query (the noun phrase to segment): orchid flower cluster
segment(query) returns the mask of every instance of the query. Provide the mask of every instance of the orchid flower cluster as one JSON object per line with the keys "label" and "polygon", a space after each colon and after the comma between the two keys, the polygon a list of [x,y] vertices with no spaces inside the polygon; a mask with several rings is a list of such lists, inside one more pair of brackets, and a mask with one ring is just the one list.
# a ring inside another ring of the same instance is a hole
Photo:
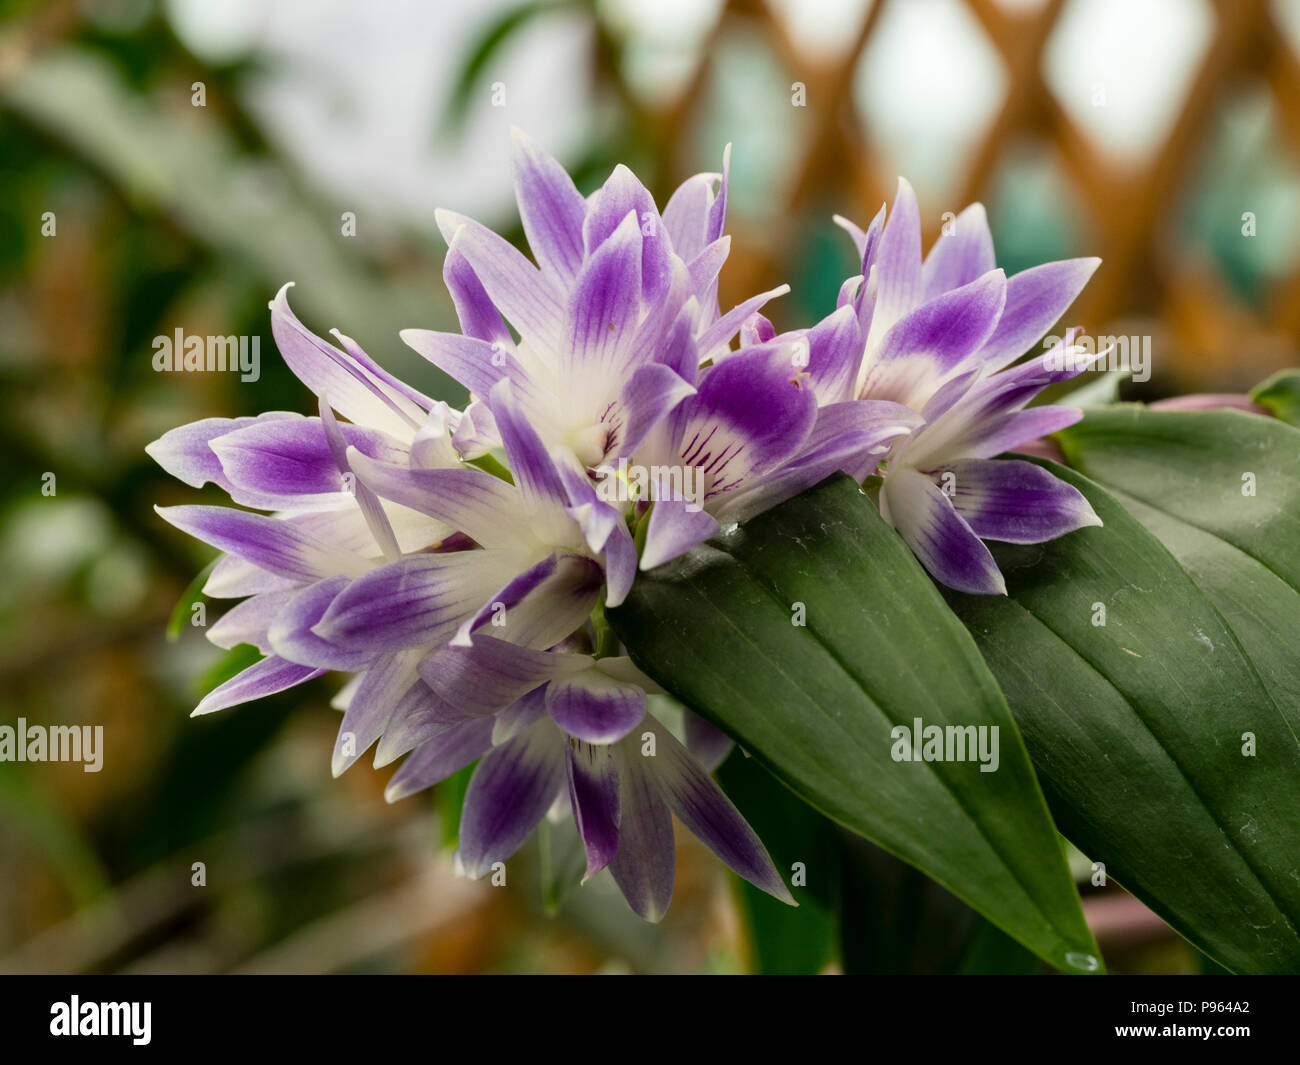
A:
{"label": "orchid flower cluster", "polygon": [[916,200],[906,181],[865,230],[840,219],[855,241],[862,269],[842,285],[837,310],[812,327],[778,335],[760,311],[785,285],[719,312],[717,278],[730,250],[725,228],[729,169],[688,178],[660,212],[648,190],[622,165],[585,198],[558,162],[516,133],[512,157],[520,217],[535,263],[479,222],[442,210],[437,219],[448,246],[443,275],[461,323],[459,333],[406,330],[402,340],[469,390],[470,403],[458,411],[396,380],[341,332],[331,344],[296,319],[283,288],[270,305],[274,340],[292,371],[319,399],[317,417],[282,412],[201,421],[169,431],[147,450],[168,471],[189,485],[217,484],[238,507],[181,505],[158,510],[169,523],[222,551],[203,592],[239,601],[207,633],[223,649],[250,643],[265,657],[203,698],[194,714],[205,714],[284,690],[334,670],[351,675],[334,703],[344,712],[332,760],[338,776],[373,746],[376,767],[406,757],[386,789],[390,802],[423,789],[476,762],[463,805],[457,860],[475,878],[513,855],[543,818],[574,820],[585,850],[587,879],[606,867],[636,914],[657,921],[669,907],[674,881],[673,815],[738,874],[777,898],[794,901],[761,841],[711,777],[732,743],[688,708],[677,736],[652,713],[650,697],[663,692],[630,661],[603,616],[626,598],[638,572],[668,563],[723,530],[842,472],[874,488],[880,510],[939,582],[968,593],[1006,592],[985,539],[1035,543],[1099,521],[1081,495],[1034,463],[993,457],[1074,422],[1080,411],[1027,404],[1045,386],[1083,370],[1084,359],[1016,361],[1060,318],[1098,263],[1090,258],[1050,264],[1008,278],[997,268],[983,209],[970,206],[923,260]]}

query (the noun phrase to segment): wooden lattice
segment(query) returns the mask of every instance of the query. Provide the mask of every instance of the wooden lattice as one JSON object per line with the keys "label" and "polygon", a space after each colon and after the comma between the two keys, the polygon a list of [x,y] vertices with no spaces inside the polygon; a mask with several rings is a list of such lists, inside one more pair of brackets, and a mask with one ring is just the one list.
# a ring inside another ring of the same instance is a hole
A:
{"label": "wooden lattice", "polygon": [[[962,204],[987,196],[1000,161],[1013,147],[1034,140],[1057,151],[1065,177],[1083,214],[1086,251],[1103,256],[1104,264],[1071,316],[1094,332],[1134,315],[1163,321],[1169,335],[1170,380],[1186,385],[1245,383],[1295,359],[1300,334],[1300,269],[1273,284],[1260,312],[1245,305],[1219,275],[1176,251],[1171,218],[1185,181],[1198,160],[1217,108],[1227,95],[1244,85],[1261,85],[1273,96],[1283,133],[1291,149],[1300,152],[1300,61],[1287,43],[1266,0],[1210,0],[1217,26],[1168,134],[1140,165],[1119,164],[1094,146],[1068,115],[1043,79],[1043,52],[1068,0],[1048,0],[1037,10],[1006,9],[993,0],[963,0],[993,45],[1007,72],[1007,91],[1001,107],[978,144],[959,183]],[[783,217],[794,219],[831,201],[852,217],[867,218],[892,195],[895,175],[883,172],[867,123],[855,107],[850,85],[888,5],[908,0],[876,0],[851,48],[831,63],[802,54],[780,19],[758,0],[729,0],[704,49],[707,57],[740,25],[761,31],[779,59],[806,84],[809,100],[834,101],[833,106],[809,107],[810,132]],[[760,241],[732,260],[730,288],[751,291],[781,272],[775,260],[783,241]],[[681,129],[698,110],[711,73],[706,59],[682,95],[658,119],[663,129]],[[928,240],[937,236],[938,216],[927,212]]]}

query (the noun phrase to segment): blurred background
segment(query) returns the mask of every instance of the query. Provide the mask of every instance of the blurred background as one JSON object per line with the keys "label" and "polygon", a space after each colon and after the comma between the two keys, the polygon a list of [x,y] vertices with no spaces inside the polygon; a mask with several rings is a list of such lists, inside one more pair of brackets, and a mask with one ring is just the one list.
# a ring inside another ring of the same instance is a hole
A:
{"label": "blurred background", "polygon": [[[743,972],[765,967],[753,924],[762,907],[681,831],[677,896],[662,927],[642,926],[601,877],[573,897],[563,890],[569,840],[531,843],[506,889],[456,879],[449,859],[459,781],[391,807],[381,797],[387,774],[360,764],[335,782],[328,766],[337,721],[327,681],[197,721],[186,717],[201,693],[242,664],[211,646],[183,612],[169,642],[169,616],[208,555],[156,518],[152,504],[201,501],[147,460],[143,446],[170,427],[202,417],[315,407],[274,354],[265,302],[290,279],[296,312],[319,333],[337,325],[416,387],[456,403],[464,397],[398,341],[401,327],[454,328],[433,209],[450,206],[520,240],[509,177],[509,125],[516,124],[562,159],[587,193],[620,161],[631,165],[661,200],[689,173],[717,169],[732,142],[731,258],[723,274],[722,306],[783,281],[794,290],[770,309],[782,329],[828,313],[854,258],[831,213],[866,222],[905,174],[917,188],[929,243],[948,212],[982,199],[1008,273],[1053,258],[1097,253],[1105,262],[1070,317],[1093,333],[1151,336],[1153,377],[1126,396],[1242,390],[1297,359],[1300,314],[1300,2],[1213,0],[371,0],[5,0],[0,10],[0,724],[103,724],[105,765],[0,763],[0,971]],[[1113,971],[1196,971],[1207,964],[1121,891],[1089,892],[1087,908]],[[184,333],[261,335],[262,377],[153,372],[152,338]],[[895,868],[863,881],[887,935],[899,935],[918,886]],[[994,968],[1030,964],[990,940],[964,914],[950,927]],[[828,964],[814,948],[798,964],[814,972]]]}

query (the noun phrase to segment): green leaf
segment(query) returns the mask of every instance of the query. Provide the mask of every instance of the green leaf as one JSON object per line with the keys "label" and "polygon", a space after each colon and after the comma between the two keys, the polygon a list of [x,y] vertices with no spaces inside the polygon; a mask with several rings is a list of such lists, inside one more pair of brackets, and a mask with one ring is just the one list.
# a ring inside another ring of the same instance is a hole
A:
{"label": "green leaf", "polygon": [[514,484],[513,476],[507,468],[498,457],[489,452],[475,458],[466,460],[466,464],[475,467],[493,475],[509,484]]}
{"label": "green leaf", "polygon": [[[1089,427],[1075,426],[1060,438],[1073,463],[1098,480],[1170,550],[1224,618],[1295,733],[1300,733],[1300,657],[1295,653],[1294,634],[1300,631],[1300,558],[1293,546],[1300,535],[1300,433],[1272,419],[1234,411],[1166,412],[1134,407],[1088,417]],[[1144,484],[1141,479],[1153,462],[1158,468]]]}
{"label": "green leaf", "polygon": [[813,974],[839,959],[845,973],[1031,973],[1041,971],[1042,963],[1030,952],[919,871],[819,814],[739,749],[718,770],[719,783],[762,838],[779,869],[790,870],[799,861],[803,876],[791,889],[800,906],[791,909],[735,876],[740,910],[748,928],[756,971],[765,974]]}
{"label": "green leaf", "polygon": [[176,604],[170,616],[166,631],[167,641],[175,642],[190,618],[192,606],[202,598],[202,590],[208,577],[220,559],[214,559],[201,570],[192,580]]}
{"label": "green leaf", "polygon": [[842,887],[839,907],[842,962],[846,974],[1036,973],[1042,968],[1036,957],[924,874],[857,836],[841,833]]}
{"label": "green leaf", "polygon": [[1034,975],[1042,972],[1042,965],[1034,955],[991,923],[981,920],[969,942],[959,970],[963,975]]}
{"label": "green leaf", "polygon": [[790,888],[799,905],[793,908],[775,899],[738,877],[734,877],[741,912],[748,929],[755,971],[764,974],[817,974],[837,957],[836,910],[840,872],[836,827],[740,750],[735,750],[717,771],[719,783],[763,841],[778,869],[792,879],[796,867],[800,874]]}
{"label": "green leaf", "polygon": [[1127,371],[1103,371],[1092,376],[1084,383],[1060,396],[1052,399],[1053,403],[1083,408],[1104,407],[1118,402],[1120,388],[1132,375]]}
{"label": "green leaf", "polygon": [[453,89],[444,117],[444,132],[457,135],[463,128],[469,113],[474,93],[484,79],[490,64],[500,56],[506,46],[522,29],[539,16],[558,13],[590,6],[587,0],[524,0],[526,1],[495,16],[481,32],[453,79]]}
{"label": "green leaf", "polygon": [[536,830],[540,886],[544,912],[549,916],[554,916],[580,884],[586,868],[586,859],[582,839],[571,819],[556,825],[544,817]]}
{"label": "green leaf", "polygon": [[1300,426],[1300,369],[1285,369],[1275,374],[1253,389],[1250,394],[1252,401],[1268,410],[1273,416],[1293,426]]}
{"label": "green leaf", "polygon": [[469,783],[475,766],[470,764],[436,784],[434,790],[435,804],[440,814],[442,846],[453,850],[458,844],[460,820]]}
{"label": "green leaf", "polygon": [[[970,639],[910,552],[852,480],[838,476],[638,580],[626,604],[607,614],[636,663],[674,695],[722,728],[817,810],[917,866],[1059,969],[1096,970],[1097,952],[1026,753],[1005,701]],[[894,761],[895,727],[909,729],[918,717],[924,725],[998,727],[1000,762],[996,772],[983,772],[976,761]]]}
{"label": "green leaf", "polygon": [[796,908],[785,905],[741,878],[734,877],[740,912],[748,929],[753,956],[752,971],[766,975],[817,975],[837,958],[835,914],[815,903],[803,904]]}
{"label": "green leaf", "polygon": [[1138,405],[1089,412],[1087,418],[1056,436],[1070,464],[1107,488],[1111,486],[1177,518],[1210,532],[1260,561],[1293,587],[1300,586],[1300,437],[1298,431],[1278,421],[1234,410],[1189,412],[1149,410]]}
{"label": "green leaf", "polygon": [[[948,596],[970,629],[1011,704],[1058,824],[1072,841],[1194,944],[1236,971],[1275,971],[1300,969],[1300,879],[1296,875],[1300,824],[1293,796],[1300,769],[1300,744],[1224,619],[1171,554],[1111,495],[1079,474],[1043,463],[1086,495],[1105,525],[1081,530],[1046,544],[992,548],[1008,583],[1009,597]],[[1110,425],[1131,415],[1123,411],[1090,412],[1086,420]],[[1145,482],[1169,477],[1167,465],[1155,464],[1139,473]],[[1243,733],[1256,736],[1256,756],[1243,757]],[[1114,438],[1104,433],[1107,463],[1113,458]],[[1207,425],[1202,432],[1210,445],[1224,446]]]}
{"label": "green leaf", "polygon": [[258,662],[264,657],[258,648],[249,644],[237,644],[219,657],[212,666],[203,673],[195,685],[196,692],[205,695]]}

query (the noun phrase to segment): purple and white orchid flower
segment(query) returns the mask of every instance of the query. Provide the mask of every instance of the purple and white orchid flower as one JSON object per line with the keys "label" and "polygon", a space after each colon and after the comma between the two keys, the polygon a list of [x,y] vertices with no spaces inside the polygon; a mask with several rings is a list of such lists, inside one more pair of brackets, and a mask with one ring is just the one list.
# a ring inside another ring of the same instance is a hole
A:
{"label": "purple and white orchid flower", "polygon": [[[180,506],[158,510],[167,521],[224,552],[204,586],[205,595],[244,599],[209,629],[208,638],[222,648],[251,643],[267,656],[209,694],[194,712],[208,713],[281,691],[335,668],[361,673],[358,707],[385,701],[392,662],[373,646],[346,648],[319,640],[308,630],[322,610],[354,580],[403,553],[441,545],[456,530],[417,511],[378,499],[357,481],[342,459],[350,447],[377,460],[447,462],[448,454],[422,432],[445,417],[446,408],[387,376],[350,341],[340,337],[350,351],[339,350],[307,331],[290,311],[284,289],[271,304],[273,333],[288,364],[320,398],[320,418],[277,412],[253,418],[207,419],[170,431],[146,449],[163,468],[194,488],[213,482],[243,506],[276,512],[273,516],[215,506]],[[331,402],[352,422],[341,424],[334,418]]]}
{"label": "purple and white orchid flower", "polygon": [[[703,175],[683,186],[661,219],[641,185],[622,167],[590,201],[580,198],[558,165],[517,137],[520,206],[539,264],[536,268],[492,233],[460,217],[441,216],[451,243],[446,272],[466,335],[409,333],[409,340],[472,389],[470,408],[459,413],[400,384],[342,334],[337,347],[312,334],[292,314],[283,289],[271,306],[273,331],[288,364],[319,398],[319,418],[277,413],[254,419],[212,419],[172,431],[148,449],[164,467],[195,487],[212,481],[246,509],[171,507],[162,516],[225,552],[205,590],[244,599],[209,634],[222,647],[251,642],[268,657],[208,695],[196,712],[210,712],[279,691],[332,670],[353,674],[334,704],[345,711],[333,759],[337,775],[375,744],[377,766],[409,755],[388,789],[391,800],[412,793],[480,758],[462,826],[461,865],[473,876],[514,853],[547,808],[572,812],[589,855],[589,876],[608,865],[637,913],[656,920],[667,907],[672,885],[671,810],[738,872],[787,901],[793,901],[756,836],[709,776],[731,742],[686,710],[684,747],[647,713],[647,693],[659,690],[592,627],[592,609],[622,601],[639,565],[626,513],[597,499],[588,463],[632,454],[674,408],[693,395],[698,363],[728,350],[737,329],[768,297],[752,299],[724,317],[716,309],[716,276],[724,257],[725,175]],[[512,478],[504,480],[466,461],[500,448]]]}
{"label": "purple and white orchid flower", "polygon": [[[403,330],[402,339],[484,402],[502,379],[510,381],[515,402],[548,448],[564,449],[585,470],[631,454],[648,430],[693,391],[682,370],[693,370],[712,353],[725,351],[743,321],[770,299],[789,290],[786,285],[751,298],[723,316],[717,312],[717,278],[731,243],[724,233],[727,173],[698,175],[679,188],[661,217],[650,193],[625,166],[618,166],[599,190],[585,200],[559,163],[514,131],[514,163],[520,216],[537,266],[492,231],[463,216],[440,210],[437,218],[449,245],[444,273],[464,334]],[[507,323],[520,334],[515,342]]]}
{"label": "purple and white orchid flower", "polygon": [[971,593],[1006,594],[1005,582],[983,539],[1032,544],[1101,522],[1081,494],[1040,467],[1021,460],[993,460],[995,456],[1074,423],[1083,412],[1066,406],[1025,407],[1044,387],[1079,375],[1092,361],[1073,345],[1073,333],[1038,357],[1012,366],[1060,319],[1100,262],[1095,257],[1047,263],[1007,278],[995,265],[992,239],[982,205],[971,205],[953,220],[923,260],[916,197],[903,179],[888,218],[883,207],[865,231],[840,218],[861,255],[862,271],[842,286],[839,309],[809,332],[855,337],[835,347],[818,372],[833,383],[827,400],[888,400],[907,406],[921,422],[882,454],[869,452],[845,469],[858,477],[880,473],[879,508],[935,578],[950,587]]}
{"label": "purple and white orchid flower", "polygon": [[[914,196],[903,182],[893,211],[855,234],[864,268],[842,288],[839,309],[812,328],[778,336],[759,310],[783,285],[719,314],[716,283],[730,246],[724,229],[729,167],[685,181],[660,213],[647,189],[623,166],[585,198],[557,162],[516,133],[514,163],[519,212],[535,263],[478,222],[444,211],[437,218],[449,245],[444,270],[462,333],[405,330],[405,341],[469,390],[470,404],[459,412],[394,379],[342,333],[331,345],[296,319],[283,288],[271,305],[273,335],[288,365],[318,398],[318,414],[206,420],[168,432],[147,450],[164,468],[193,487],[215,483],[238,507],[180,506],[159,511],[169,522],[224,552],[205,585],[207,595],[241,599],[208,633],[220,647],[251,644],[266,657],[207,696],[194,712],[207,713],[287,689],[333,670],[351,675],[334,703],[344,712],[332,763],[338,775],[374,746],[376,767],[405,758],[387,788],[390,801],[416,792],[475,762],[461,822],[459,864],[472,877],[511,857],[544,816],[573,816],[587,855],[587,877],[607,868],[637,914],[655,921],[667,910],[673,887],[673,814],[738,874],[785,902],[794,902],[761,842],[710,776],[732,742],[686,709],[680,741],[651,711],[650,696],[664,694],[625,657],[602,614],[626,598],[637,575],[842,470],[860,480],[881,473],[880,508],[938,580],[967,591],[1005,591],[983,538],[1035,543],[1097,520],[1079,494],[1032,464],[992,457],[1073,421],[1078,413],[1059,407],[1024,408],[1044,385],[1078,373],[1073,357],[1058,369],[1045,357],[1010,366],[1063,313],[1097,262],[1052,263],[1007,279],[995,267],[981,208],[969,208],[923,261]],[[494,451],[505,460],[506,477],[479,460]],[[636,490],[626,490],[629,467],[646,473]]]}
{"label": "purple and white orchid flower", "polygon": [[[428,674],[429,685],[445,693],[450,685],[463,692],[470,676],[478,690],[492,690],[489,700],[530,688],[497,714],[464,716],[474,710],[462,696],[452,714],[462,720],[439,728],[426,721],[421,728],[432,733],[420,741],[389,784],[390,801],[421,790],[480,757],[466,795],[459,835],[458,861],[468,876],[481,876],[516,852],[544,816],[572,815],[587,855],[586,880],[607,866],[635,913],[656,922],[669,907],[674,877],[672,813],[734,870],[783,901],[794,902],[759,840],[709,774],[730,748],[730,741],[686,710],[685,746],[647,710],[647,694],[662,691],[622,656],[599,658],[571,651],[532,656],[532,671],[489,639],[476,642],[458,663],[439,662],[438,679]],[[538,676],[551,677],[537,687]]]}
{"label": "purple and white orchid flower", "polygon": [[664,564],[717,533],[722,526],[742,521],[808,489],[842,467],[848,456],[886,446],[920,422],[913,412],[895,403],[870,401],[819,408],[817,392],[807,379],[809,342],[800,334],[736,351],[700,371],[698,388],[650,433],[633,460],[637,468],[680,473],[681,485],[691,485],[695,491],[666,490],[662,473],[647,517],[640,565],[643,570]]}
{"label": "purple and white orchid flower", "polygon": [[[628,463],[647,473],[653,508],[640,561],[643,570],[668,561],[718,531],[719,521],[737,520],[809,488],[836,468],[828,438],[851,430],[858,445],[881,443],[910,428],[891,405],[861,405],[855,423],[818,418],[815,399],[804,390],[797,346],[731,351],[729,344],[742,325],[785,286],[747,300],[723,316],[717,312],[717,277],[730,245],[723,231],[728,173],[698,175],[680,186],[661,217],[649,193],[624,166],[616,169],[600,190],[584,201],[560,165],[515,133],[517,200],[536,266],[484,227],[444,211],[438,217],[449,242],[446,272],[465,335],[407,329],[404,340],[475,394],[475,423],[501,418],[500,405],[508,401],[556,459],[591,550],[635,559],[626,517],[635,502],[643,513],[649,500],[621,492],[616,469]],[[607,604],[616,607],[630,584],[610,577]],[[683,490],[685,481],[702,484],[694,494]],[[520,333],[515,343],[506,322]]]}

